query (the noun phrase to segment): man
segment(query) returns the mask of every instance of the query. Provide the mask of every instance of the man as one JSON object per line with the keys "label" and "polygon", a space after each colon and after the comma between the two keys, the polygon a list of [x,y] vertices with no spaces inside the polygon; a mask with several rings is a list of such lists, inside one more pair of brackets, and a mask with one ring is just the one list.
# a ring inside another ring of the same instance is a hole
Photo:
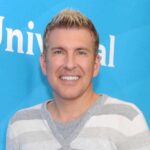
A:
{"label": "man", "polygon": [[136,106],[108,96],[96,94],[93,90],[92,85],[92,78],[98,74],[100,63],[100,58],[98,54],[99,37],[94,26],[90,20],[77,11],[65,9],[52,19],[52,21],[47,26],[44,35],[44,50],[40,58],[41,67],[43,72],[47,77],[50,84],[53,90],[54,98],[36,106],[18,111],[11,120],[8,128],[7,141],[7,150],[146,150],[150,149],[149,131],[143,116]]}

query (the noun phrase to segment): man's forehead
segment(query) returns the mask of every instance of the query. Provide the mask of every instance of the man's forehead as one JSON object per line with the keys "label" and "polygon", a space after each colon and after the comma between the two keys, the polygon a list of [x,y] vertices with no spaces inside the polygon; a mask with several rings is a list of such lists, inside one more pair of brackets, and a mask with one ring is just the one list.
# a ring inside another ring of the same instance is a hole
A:
{"label": "man's forehead", "polygon": [[78,33],[83,32],[84,32],[88,34],[93,38],[93,34],[89,29],[85,28],[76,28],[74,27],[70,28],[66,28],[62,27],[64,28],[57,28],[59,27],[55,28],[51,30],[48,31],[46,35],[47,39],[49,36],[52,36],[50,35],[56,32],[59,33],[66,32],[66,35],[68,32],[68,34],[72,32],[80,32]]}

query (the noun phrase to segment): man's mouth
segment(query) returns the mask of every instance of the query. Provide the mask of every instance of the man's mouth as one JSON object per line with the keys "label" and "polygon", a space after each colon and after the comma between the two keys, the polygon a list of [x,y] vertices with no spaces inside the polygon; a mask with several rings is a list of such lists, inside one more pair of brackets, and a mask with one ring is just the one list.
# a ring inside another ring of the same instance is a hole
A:
{"label": "man's mouth", "polygon": [[81,77],[77,76],[60,76],[60,79],[70,81],[75,81],[79,79]]}

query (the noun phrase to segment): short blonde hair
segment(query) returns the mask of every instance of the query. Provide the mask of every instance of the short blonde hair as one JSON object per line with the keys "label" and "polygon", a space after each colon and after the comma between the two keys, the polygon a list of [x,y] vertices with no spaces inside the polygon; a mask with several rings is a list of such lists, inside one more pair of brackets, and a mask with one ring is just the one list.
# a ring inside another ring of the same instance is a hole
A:
{"label": "short blonde hair", "polygon": [[48,32],[49,32],[57,28],[80,28],[78,29],[83,28],[88,29],[92,34],[94,41],[94,50],[96,55],[98,52],[99,40],[99,36],[91,20],[82,14],[78,11],[70,9],[65,9],[63,10],[53,18],[52,19],[47,25],[44,33],[43,40],[43,52],[46,52],[48,48],[48,44],[46,39],[47,37]]}

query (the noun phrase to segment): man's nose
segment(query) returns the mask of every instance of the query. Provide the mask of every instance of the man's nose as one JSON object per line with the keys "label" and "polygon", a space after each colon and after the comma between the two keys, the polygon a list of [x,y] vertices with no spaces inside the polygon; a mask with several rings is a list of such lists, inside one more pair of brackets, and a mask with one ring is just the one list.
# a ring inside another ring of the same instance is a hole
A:
{"label": "man's nose", "polygon": [[67,54],[66,58],[65,59],[65,68],[69,69],[70,70],[74,69],[76,67],[76,63],[75,56],[71,53],[72,54]]}

